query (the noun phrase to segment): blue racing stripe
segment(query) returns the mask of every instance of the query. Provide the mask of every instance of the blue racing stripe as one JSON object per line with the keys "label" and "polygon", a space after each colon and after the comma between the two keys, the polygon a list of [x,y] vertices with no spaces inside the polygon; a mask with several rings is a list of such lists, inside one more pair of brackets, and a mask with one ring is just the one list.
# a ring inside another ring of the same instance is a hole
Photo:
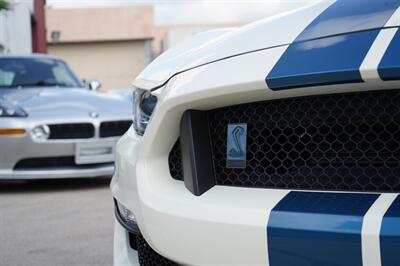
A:
{"label": "blue racing stripe", "polygon": [[400,210],[400,197],[398,196],[392,204],[384,216],[382,222],[380,235],[381,257],[381,266],[396,266],[400,265]]}
{"label": "blue racing stripe", "polygon": [[359,69],[366,55],[379,32],[400,5],[400,0],[382,0],[378,1],[364,0],[339,0],[330,6],[315,19],[296,39],[287,49],[266,78],[266,82],[269,88],[276,90],[323,85],[363,82]]}
{"label": "blue racing stripe", "polygon": [[400,30],[397,30],[397,32],[386,51],[378,67],[378,69],[379,75],[382,80],[396,80],[400,79]]}
{"label": "blue racing stripe", "polygon": [[323,12],[315,19],[311,23],[296,39],[295,41],[302,41],[329,35],[335,35],[352,32],[374,29],[378,29],[384,26],[400,4],[400,0],[339,0],[334,3]]}
{"label": "blue racing stripe", "polygon": [[304,266],[311,266],[362,265],[361,232],[363,217],[379,195],[373,194],[341,193],[297,192],[289,192],[277,205],[271,212],[267,227],[267,234],[269,261],[271,266],[285,266],[289,265]]}
{"label": "blue racing stripe", "polygon": [[360,32],[303,42],[290,45],[280,59],[266,78],[267,86],[274,90],[279,90],[303,87],[344,83],[350,83],[363,82],[359,69],[374,40],[379,32],[377,29],[372,31]]}

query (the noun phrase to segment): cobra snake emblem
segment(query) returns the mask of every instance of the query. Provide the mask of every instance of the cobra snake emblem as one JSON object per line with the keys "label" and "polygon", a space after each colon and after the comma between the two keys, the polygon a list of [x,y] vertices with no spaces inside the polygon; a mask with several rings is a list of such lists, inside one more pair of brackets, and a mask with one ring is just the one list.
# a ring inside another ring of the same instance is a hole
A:
{"label": "cobra snake emblem", "polygon": [[235,147],[229,150],[229,156],[234,157],[242,157],[244,154],[243,148],[241,146],[240,142],[240,138],[244,133],[245,131],[243,127],[239,126],[237,126],[232,130],[232,134],[231,132],[235,145]]}

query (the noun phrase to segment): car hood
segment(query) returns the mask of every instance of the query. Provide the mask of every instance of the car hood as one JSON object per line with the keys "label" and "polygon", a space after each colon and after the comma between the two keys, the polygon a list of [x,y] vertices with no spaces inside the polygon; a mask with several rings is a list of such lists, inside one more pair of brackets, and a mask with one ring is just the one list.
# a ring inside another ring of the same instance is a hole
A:
{"label": "car hood", "polygon": [[[367,30],[383,28],[388,20],[399,6],[398,2],[393,0],[372,1],[368,0],[340,1],[326,0],[292,11],[288,12],[253,23],[237,29],[213,31],[201,33],[182,42],[159,56],[132,82],[134,86],[149,90],[161,87],[173,76],[187,70],[231,57],[270,48],[332,36]],[[396,25],[390,26],[400,26],[398,20]]]}
{"label": "car hood", "polygon": [[21,89],[0,89],[0,97],[13,102],[17,104],[25,110],[29,116],[76,116],[88,116],[92,111],[104,116],[113,115],[118,115],[122,117],[129,116],[131,112],[131,101],[130,97],[122,93],[106,93],[91,91],[81,88],[25,88]]}

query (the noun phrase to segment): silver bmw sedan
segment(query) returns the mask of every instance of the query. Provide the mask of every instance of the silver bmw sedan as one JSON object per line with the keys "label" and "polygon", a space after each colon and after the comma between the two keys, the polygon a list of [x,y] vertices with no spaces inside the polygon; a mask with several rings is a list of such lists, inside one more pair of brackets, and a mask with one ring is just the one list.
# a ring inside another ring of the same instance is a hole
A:
{"label": "silver bmw sedan", "polygon": [[114,150],[115,144],[118,139],[131,126],[131,99],[125,94],[114,92],[105,93],[94,90],[86,89],[82,82],[63,60],[46,55],[38,55],[24,56],[0,56],[0,179],[39,179],[111,176],[113,172]]}

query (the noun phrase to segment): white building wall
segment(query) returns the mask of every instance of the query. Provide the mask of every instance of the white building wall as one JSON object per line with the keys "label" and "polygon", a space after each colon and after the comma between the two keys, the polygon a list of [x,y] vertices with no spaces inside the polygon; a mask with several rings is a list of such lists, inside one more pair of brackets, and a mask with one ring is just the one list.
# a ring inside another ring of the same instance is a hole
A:
{"label": "white building wall", "polygon": [[9,53],[24,54],[32,52],[31,15],[30,15],[32,6],[29,0],[21,2],[12,2],[12,8],[9,10],[4,10],[0,11],[0,53]]}

